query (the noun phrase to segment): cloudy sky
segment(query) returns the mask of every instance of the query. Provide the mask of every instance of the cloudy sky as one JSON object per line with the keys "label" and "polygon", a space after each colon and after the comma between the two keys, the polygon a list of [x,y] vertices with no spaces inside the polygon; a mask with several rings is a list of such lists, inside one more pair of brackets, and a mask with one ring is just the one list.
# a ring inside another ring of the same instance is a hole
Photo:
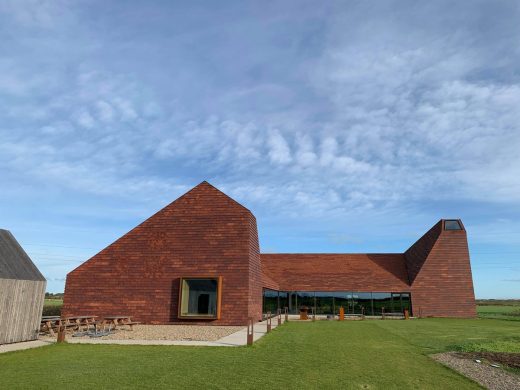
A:
{"label": "cloudy sky", "polygon": [[12,231],[48,279],[48,291],[62,292],[66,273],[199,182],[207,180],[252,210],[258,219],[261,249],[265,252],[402,252],[441,218],[462,218],[468,231],[477,298],[520,297],[520,22],[520,9],[517,1],[432,2],[398,1],[302,1],[132,1],[0,0],[0,226]]}

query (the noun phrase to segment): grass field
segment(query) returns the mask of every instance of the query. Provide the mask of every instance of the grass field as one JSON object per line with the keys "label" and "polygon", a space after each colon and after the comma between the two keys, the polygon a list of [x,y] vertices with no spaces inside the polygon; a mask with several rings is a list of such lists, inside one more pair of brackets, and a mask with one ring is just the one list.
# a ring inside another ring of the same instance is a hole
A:
{"label": "grass field", "polygon": [[0,355],[0,377],[5,388],[14,389],[33,387],[45,389],[60,386],[80,388],[212,388],[230,389],[278,387],[285,388],[326,388],[397,389],[410,388],[433,389],[468,389],[479,388],[476,384],[430,359],[428,354],[447,350],[477,342],[482,343],[519,337],[520,329],[516,322],[486,319],[467,320],[447,319],[422,319],[407,321],[318,321],[314,323],[288,323],[263,338],[252,347],[227,348],[219,347],[118,346],[114,345],[57,345],[31,350]]}
{"label": "grass field", "polygon": [[44,306],[62,306],[63,304],[63,300],[61,299],[47,299],[47,297],[44,301]]}
{"label": "grass field", "polygon": [[515,320],[520,321],[520,306],[514,305],[477,305],[477,310],[479,317],[484,318],[493,318],[502,319]]}

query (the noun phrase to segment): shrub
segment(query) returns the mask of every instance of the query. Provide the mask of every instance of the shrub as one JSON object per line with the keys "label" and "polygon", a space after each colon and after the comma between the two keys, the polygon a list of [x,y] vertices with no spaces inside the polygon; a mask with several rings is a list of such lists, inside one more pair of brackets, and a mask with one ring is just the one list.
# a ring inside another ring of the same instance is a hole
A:
{"label": "shrub", "polygon": [[42,316],[60,316],[61,314],[62,305],[44,305],[43,307]]}

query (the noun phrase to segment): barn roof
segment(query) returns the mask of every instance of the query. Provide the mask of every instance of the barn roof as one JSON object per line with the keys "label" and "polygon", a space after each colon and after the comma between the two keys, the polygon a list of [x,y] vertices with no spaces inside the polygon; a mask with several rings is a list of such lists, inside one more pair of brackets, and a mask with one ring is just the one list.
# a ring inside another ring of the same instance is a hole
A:
{"label": "barn roof", "polygon": [[328,291],[341,290],[370,291],[409,291],[409,286],[404,254],[261,254],[262,270],[264,274],[264,284],[266,277],[278,284],[281,290],[294,291]]}
{"label": "barn roof", "polygon": [[33,263],[29,257],[9,231],[0,229],[0,279],[15,279],[22,280],[45,281],[44,277]]}

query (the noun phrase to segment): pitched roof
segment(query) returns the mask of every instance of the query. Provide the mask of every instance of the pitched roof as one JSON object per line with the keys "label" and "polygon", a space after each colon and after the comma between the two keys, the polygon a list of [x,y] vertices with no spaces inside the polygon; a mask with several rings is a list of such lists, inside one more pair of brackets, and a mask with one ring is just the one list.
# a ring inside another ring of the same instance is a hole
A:
{"label": "pitched roof", "polygon": [[13,279],[24,280],[45,281],[44,277],[33,263],[29,257],[9,231],[0,229],[0,279]]}
{"label": "pitched roof", "polygon": [[280,290],[291,291],[342,291],[379,291],[383,292],[394,291],[406,291],[410,289],[406,267],[404,254],[261,254],[261,260],[263,273],[272,280],[279,284]]}
{"label": "pitched roof", "polygon": [[436,224],[410,247],[404,254],[408,270],[410,283],[413,283],[418,274],[440,236],[442,232],[443,220],[441,220]]}

